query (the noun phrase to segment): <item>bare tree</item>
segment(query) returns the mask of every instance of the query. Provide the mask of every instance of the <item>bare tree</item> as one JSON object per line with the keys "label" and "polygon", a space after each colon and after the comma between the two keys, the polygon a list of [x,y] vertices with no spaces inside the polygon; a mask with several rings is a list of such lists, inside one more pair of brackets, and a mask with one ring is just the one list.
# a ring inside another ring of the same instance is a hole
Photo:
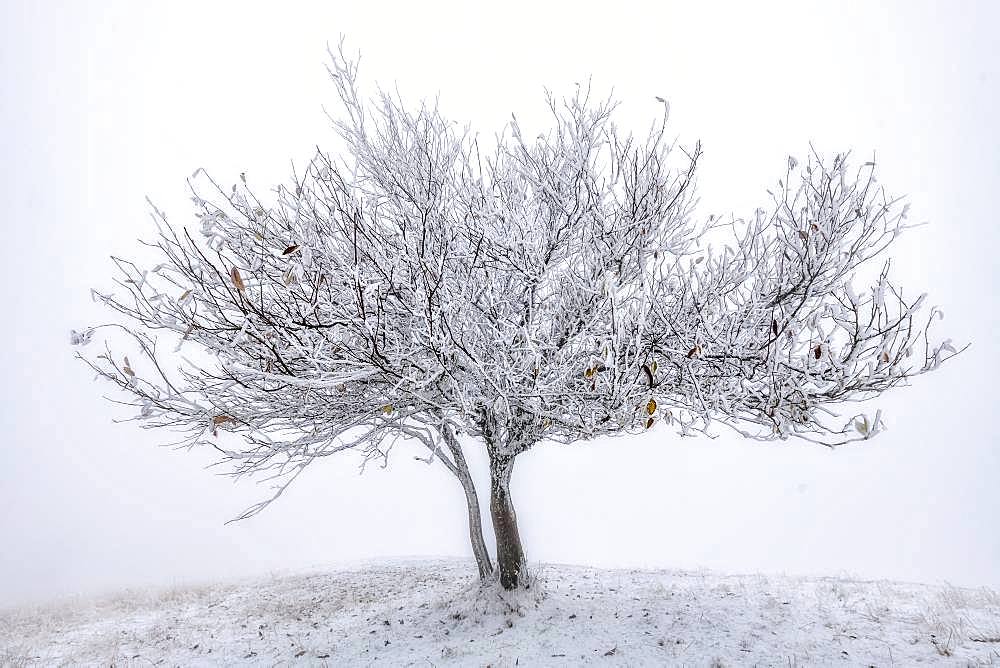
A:
{"label": "bare tree", "polygon": [[[199,170],[191,179],[199,226],[176,228],[154,207],[159,233],[151,245],[162,261],[150,270],[116,257],[121,295],[94,293],[121,317],[116,326],[134,339],[136,364],[110,350],[84,360],[121,389],[144,427],[182,430],[185,444],[216,448],[237,475],[264,473],[276,480],[275,493],[240,516],[252,516],[276,498],[311,462],[350,449],[385,464],[398,439],[415,441],[457,478],[467,499],[470,538],[481,578],[494,572],[482,531],[478,496],[462,449],[472,441],[484,444],[490,460],[490,507],[501,586],[516,587],[525,560],[509,486],[516,457],[541,441],[575,442],[599,436],[637,433],[663,422],[683,434],[708,433],[714,422],[755,440],[801,438],[831,447],[874,436],[883,426],[879,414],[838,417],[837,405],[874,397],[957,354],[949,342],[933,344],[927,332],[938,311],[918,313],[923,297],[909,298],[889,280],[886,250],[905,227],[906,209],[877,186],[872,162],[852,171],[844,154],[825,162],[815,151],[801,167],[791,158],[770,206],[745,219],[694,221],[693,177],[702,149],[682,150],[666,137],[667,104],[645,138],[620,133],[612,122],[613,100],[593,100],[586,86],[561,102],[550,95],[551,129],[529,142],[514,118],[489,149],[426,103],[410,111],[397,95],[359,96],[356,64],[339,52],[331,55],[330,73],[343,106],[334,123],[345,149],[337,156],[319,152],[300,175],[261,198],[244,183],[227,191]],[[74,343],[88,343],[96,327],[73,334]]]}

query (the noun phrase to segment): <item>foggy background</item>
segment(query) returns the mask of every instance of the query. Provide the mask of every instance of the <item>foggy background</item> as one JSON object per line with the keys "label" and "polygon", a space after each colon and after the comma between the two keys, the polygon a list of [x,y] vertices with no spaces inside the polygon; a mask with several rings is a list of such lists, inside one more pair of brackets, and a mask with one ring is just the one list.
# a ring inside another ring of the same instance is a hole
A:
{"label": "foggy background", "polygon": [[[4,250],[0,271],[0,379],[0,605],[123,587],[194,582],[397,555],[470,555],[462,490],[443,468],[413,461],[416,448],[397,450],[389,468],[359,473],[354,454],[316,463],[264,514],[230,526],[223,523],[269,492],[264,486],[218,476],[209,453],[156,448],[171,436],[111,422],[130,415],[99,398],[111,390],[74,359],[68,330],[108,320],[109,314],[90,300],[89,288],[111,288],[111,253],[135,255],[136,240],[155,233],[144,199],[147,194],[175,222],[193,220],[184,179],[201,166],[227,187],[245,170],[250,184],[262,192],[334,138],[321,105],[337,111],[324,68],[326,43],[346,33],[350,52],[362,51],[361,82],[366,92],[395,83],[411,102],[438,94],[447,116],[490,136],[515,112],[529,125],[544,119],[543,86],[563,94],[591,74],[598,93],[613,91],[623,102],[617,122],[642,134],[661,111],[656,95],[672,101],[671,130],[686,146],[701,138],[706,152],[699,169],[700,215],[752,212],[783,172],[787,154],[803,157],[811,140],[822,153],[852,149],[854,165],[876,156],[887,189],[910,197],[912,218],[932,223],[902,236],[894,249],[896,275],[910,292],[926,291],[947,313],[937,333],[974,346],[944,368],[862,409],[884,408],[888,430],[873,441],[833,451],[796,441],[762,444],[727,437],[682,439],[663,426],[639,437],[568,446],[540,445],[519,459],[512,488],[529,561],[851,576],[1000,587],[1000,451],[995,425],[998,342],[997,200],[1000,171],[1000,62],[994,50],[1000,3],[834,3],[797,1],[784,3],[657,3],[652,7],[545,3],[280,3],[0,2],[0,180]],[[473,447],[469,459],[485,483],[485,461]]]}

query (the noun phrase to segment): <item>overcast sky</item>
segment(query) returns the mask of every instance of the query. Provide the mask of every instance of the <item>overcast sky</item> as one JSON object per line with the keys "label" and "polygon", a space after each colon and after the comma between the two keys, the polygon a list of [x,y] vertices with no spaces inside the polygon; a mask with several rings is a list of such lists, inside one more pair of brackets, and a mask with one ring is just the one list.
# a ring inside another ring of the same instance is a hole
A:
{"label": "overcast sky", "polygon": [[[0,266],[0,296],[6,313],[0,341],[0,604],[130,586],[189,582],[395,555],[468,555],[462,491],[441,466],[428,467],[401,451],[389,468],[359,475],[353,454],[314,465],[280,501],[251,521],[224,525],[267,490],[217,475],[210,454],[157,448],[166,437],[111,420],[128,416],[100,398],[105,390],[72,355],[67,332],[106,318],[88,289],[111,287],[110,253],[129,254],[154,231],[143,199],[149,195],[174,223],[192,216],[183,180],[200,166],[228,185],[243,171],[263,191],[333,137],[321,107],[336,98],[323,70],[326,44],[345,32],[350,49],[362,51],[362,85],[395,83],[410,100],[436,95],[449,116],[491,135],[515,112],[528,123],[543,118],[543,86],[559,92],[592,74],[595,87],[623,100],[619,122],[642,133],[660,111],[655,95],[672,101],[672,130],[685,144],[701,138],[705,151],[699,178],[701,215],[752,212],[784,170],[785,155],[851,150],[861,162],[875,153],[886,188],[910,196],[912,217],[932,223],[901,237],[895,251],[897,275],[910,292],[926,291],[948,314],[938,331],[974,347],[946,367],[871,405],[884,409],[889,430],[872,442],[832,451],[802,443],[759,444],[730,438],[682,440],[664,427],[635,438],[570,446],[540,445],[519,459],[512,490],[530,561],[839,575],[1000,587],[1000,439],[995,432],[999,368],[996,196],[1000,193],[1000,61],[994,51],[1000,4],[994,2],[764,3],[587,3],[345,3],[0,2],[0,182],[6,255]],[[472,456],[482,477],[485,460]]]}

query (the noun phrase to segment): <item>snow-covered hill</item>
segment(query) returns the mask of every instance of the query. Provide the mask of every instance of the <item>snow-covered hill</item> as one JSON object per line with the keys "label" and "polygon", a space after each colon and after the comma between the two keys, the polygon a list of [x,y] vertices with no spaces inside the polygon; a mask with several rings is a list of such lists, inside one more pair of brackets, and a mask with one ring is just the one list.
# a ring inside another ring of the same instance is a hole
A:
{"label": "snow-covered hill", "polygon": [[0,611],[0,665],[96,664],[111,665],[260,665],[511,666],[640,665],[731,666],[814,666],[1000,665],[1000,595],[992,591],[881,582],[724,575],[697,572],[608,570],[549,565],[536,566],[532,588],[510,597],[495,589],[479,593],[472,564],[457,559],[379,563],[356,568],[157,592],[134,592],[64,605]]}

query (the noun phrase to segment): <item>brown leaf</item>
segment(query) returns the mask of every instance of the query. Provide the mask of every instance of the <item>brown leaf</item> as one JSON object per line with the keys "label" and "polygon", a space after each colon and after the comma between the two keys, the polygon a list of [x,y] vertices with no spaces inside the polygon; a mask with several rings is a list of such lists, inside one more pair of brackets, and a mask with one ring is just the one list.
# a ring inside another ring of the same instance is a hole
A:
{"label": "brown leaf", "polygon": [[652,427],[654,423],[654,418],[650,417],[646,420],[645,424],[645,428],[648,429]]}
{"label": "brown leaf", "polygon": [[890,362],[890,358],[887,352],[883,351],[880,358],[883,363],[888,363]]}
{"label": "brown leaf", "polygon": [[239,271],[237,267],[233,266],[231,270],[230,274],[232,281],[235,286],[239,291],[244,292],[245,290],[245,285]]}
{"label": "brown leaf", "polygon": [[808,240],[808,236],[807,232],[800,230],[798,232],[799,237],[804,241]]}
{"label": "brown leaf", "polygon": [[697,345],[687,352],[687,358],[691,358],[701,353],[701,349],[700,345]]}
{"label": "brown leaf", "polygon": [[651,398],[646,405],[646,411],[648,415],[652,415],[655,413],[657,406],[657,402]]}
{"label": "brown leaf", "polygon": [[228,422],[236,422],[236,420],[230,416],[223,414],[217,415],[212,418],[213,425],[217,426],[224,424]]}
{"label": "brown leaf", "polygon": [[822,355],[822,347],[821,345],[817,345],[814,350],[814,355],[816,359],[820,359]]}
{"label": "brown leaf", "polygon": [[585,371],[584,376],[589,379],[593,377],[594,373],[594,369],[592,367],[588,367]]}
{"label": "brown leaf", "polygon": [[178,302],[183,302],[191,295],[192,291],[191,289],[187,289],[179,298]]}
{"label": "brown leaf", "polygon": [[285,249],[281,255],[285,256],[289,255],[297,251],[301,246],[297,244],[293,244]]}
{"label": "brown leaf", "polygon": [[381,409],[384,414],[388,415],[392,413],[394,409],[394,407],[390,404],[386,404]]}
{"label": "brown leaf", "polygon": [[772,320],[772,331],[775,336],[777,336],[779,331],[779,327],[777,321],[773,319]]}
{"label": "brown leaf", "polygon": [[135,374],[131,367],[127,355],[124,358],[124,364],[122,369],[124,373],[134,378]]}

